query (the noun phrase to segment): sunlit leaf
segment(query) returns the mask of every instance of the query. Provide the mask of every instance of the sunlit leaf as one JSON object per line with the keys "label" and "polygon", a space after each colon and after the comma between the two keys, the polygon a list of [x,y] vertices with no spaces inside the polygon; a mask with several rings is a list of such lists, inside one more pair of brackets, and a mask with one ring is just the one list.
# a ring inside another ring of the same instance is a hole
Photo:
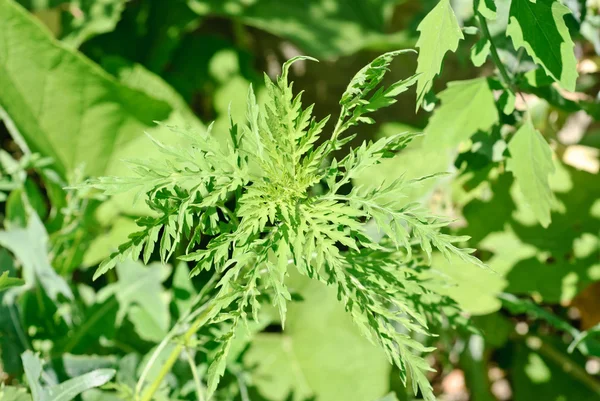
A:
{"label": "sunlit leaf", "polygon": [[437,94],[441,102],[439,108],[435,110],[425,130],[426,145],[433,148],[452,147],[469,138],[478,131],[487,132],[492,126],[498,122],[499,117],[494,97],[486,78],[477,78],[471,80],[450,82],[446,90]]}
{"label": "sunlit leaf", "polygon": [[416,45],[419,49],[417,72],[419,76],[417,84],[417,110],[423,102],[425,96],[432,86],[432,82],[436,75],[440,73],[444,56],[448,51],[455,52],[458,47],[459,42],[464,36],[454,14],[449,0],[440,0],[433,10],[422,20],[417,29],[420,33],[419,39]]}
{"label": "sunlit leaf", "polygon": [[542,135],[533,126],[529,119],[515,134],[507,146],[512,156],[508,162],[507,168],[512,171],[528,205],[532,209],[542,226],[547,227],[550,223],[550,212],[555,202],[553,193],[550,188],[548,178],[554,171],[554,166],[552,158],[552,151]]}

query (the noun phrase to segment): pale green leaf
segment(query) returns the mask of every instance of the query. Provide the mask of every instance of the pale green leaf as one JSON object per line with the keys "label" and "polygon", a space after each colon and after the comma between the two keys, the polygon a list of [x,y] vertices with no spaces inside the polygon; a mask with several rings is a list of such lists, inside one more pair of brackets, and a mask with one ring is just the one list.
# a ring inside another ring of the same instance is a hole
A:
{"label": "pale green leaf", "polygon": [[469,138],[478,131],[487,131],[498,122],[499,116],[495,104],[495,100],[486,78],[478,78],[470,80],[450,82],[445,90],[438,95],[441,101],[441,105],[434,113],[425,130],[425,137],[426,145],[433,148],[452,147]]}
{"label": "pale green leaf", "polygon": [[459,41],[464,37],[452,8],[449,0],[440,0],[436,6],[423,20],[419,25],[417,29],[420,33],[419,39],[416,45],[419,49],[417,72],[419,76],[417,84],[417,110],[423,102],[425,96],[432,86],[433,79],[440,73],[444,56],[448,51],[455,52],[458,46]]}
{"label": "pale green leaf", "polygon": [[292,288],[303,296],[305,301],[289,304],[286,327],[282,333],[263,333],[256,336],[244,358],[245,362],[251,366],[256,364],[257,368],[253,375],[253,379],[261,394],[275,401],[284,401],[292,391],[295,400],[303,400],[312,395],[321,401],[356,400],[373,400],[385,393],[388,388],[387,378],[390,368],[382,352],[361,335],[350,317],[336,299],[336,291],[332,288],[327,288],[318,283],[294,274],[292,281]]}
{"label": "pale green leaf", "polygon": [[574,45],[564,19],[565,15],[570,14],[569,9],[557,0],[538,0],[534,2],[530,0],[512,0],[506,34],[511,37],[515,50],[523,47],[529,56],[538,64],[567,90],[574,91],[578,74],[576,68],[577,63],[574,52]]}
{"label": "pale green leaf", "polygon": [[[460,260],[458,257],[445,258],[441,253],[435,253],[431,264],[433,269],[425,273],[427,277],[440,280],[434,287],[439,293],[447,295],[456,301],[465,312],[474,315],[484,315],[498,311],[502,305],[497,295],[502,292],[507,285],[507,281],[503,276],[502,266],[494,260],[495,264],[491,265],[494,271],[489,270],[483,271],[478,267]],[[444,277],[443,282],[439,278]]]}
{"label": "pale green leaf", "polygon": [[[0,54],[0,105],[6,112],[12,123],[33,150],[54,159],[56,169],[63,174],[74,169],[83,163],[87,174],[96,175],[106,173],[116,174],[124,172],[126,168],[119,160],[144,152],[156,151],[148,142],[143,132],[155,127],[154,120],[197,126],[197,121],[190,121],[188,109],[181,114],[173,110],[182,108],[182,102],[174,98],[174,92],[154,74],[141,72],[141,67],[134,66],[124,72],[119,69],[119,75],[123,77],[124,85],[82,55],[67,48],[53,39],[50,34],[39,22],[16,3],[6,0],[0,0],[0,49],[7,49]],[[152,135],[162,140],[171,136],[168,131],[152,129]],[[23,37],[29,38],[26,42],[21,41]],[[137,89],[129,88],[129,83]]]}
{"label": "pale green leaf", "polygon": [[537,219],[546,228],[551,222],[550,214],[555,201],[554,196],[549,184],[549,176],[555,171],[552,156],[552,150],[539,131],[534,128],[529,119],[515,134],[508,145],[511,156],[506,167],[513,173],[526,202],[533,211]]}

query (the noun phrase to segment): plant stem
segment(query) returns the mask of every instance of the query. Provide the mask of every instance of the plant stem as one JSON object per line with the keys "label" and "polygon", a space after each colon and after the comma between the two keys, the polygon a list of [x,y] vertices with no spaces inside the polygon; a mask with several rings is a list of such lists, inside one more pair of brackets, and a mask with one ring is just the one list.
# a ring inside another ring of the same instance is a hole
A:
{"label": "plant stem", "polygon": [[194,321],[192,324],[182,337],[182,341],[176,345],[169,355],[156,378],[149,387],[143,394],[140,401],[152,401],[154,395],[159,388],[163,380],[170,371],[178,359],[185,346],[206,321],[212,312],[213,306],[209,305]]}
{"label": "plant stem", "polygon": [[197,367],[195,362],[191,354],[188,349],[185,350],[186,357],[190,366],[190,369],[192,373],[197,395],[198,401],[205,401],[202,383],[199,376]]}
{"label": "plant stem", "polygon": [[512,89],[512,83],[511,79],[506,70],[504,65],[500,59],[497,49],[494,43],[486,21],[485,17],[478,13],[477,15],[484,35],[490,44],[490,53],[495,65],[498,69],[503,80],[507,87]]}
{"label": "plant stem", "polygon": [[549,358],[567,373],[582,383],[596,394],[600,394],[600,384],[581,367],[565,355],[564,355],[549,344],[538,337],[533,336],[525,338],[525,343],[527,347]]}

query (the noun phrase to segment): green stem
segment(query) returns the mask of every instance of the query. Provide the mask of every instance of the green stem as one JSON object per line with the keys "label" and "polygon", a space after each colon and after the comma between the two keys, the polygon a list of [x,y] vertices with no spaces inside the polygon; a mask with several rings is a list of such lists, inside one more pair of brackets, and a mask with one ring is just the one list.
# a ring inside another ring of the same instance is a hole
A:
{"label": "green stem", "polygon": [[157,377],[143,394],[140,401],[152,401],[155,393],[159,388],[166,375],[170,372],[180,355],[186,345],[203,325],[211,314],[213,306],[209,305],[196,319],[182,337],[181,340],[171,352],[162,367]]}
{"label": "green stem", "polygon": [[500,59],[497,49],[492,39],[492,36],[489,30],[486,19],[482,15],[478,13],[477,15],[484,35],[490,44],[490,53],[495,65],[498,69],[503,80],[507,87],[512,89],[512,83],[511,79],[506,70],[504,65]]}
{"label": "green stem", "polygon": [[600,394],[600,383],[588,374],[587,373],[584,368],[575,363],[565,355],[564,355],[549,344],[545,342],[538,337],[527,337],[525,342],[528,347],[536,351],[550,359],[562,368],[565,372],[585,385],[596,394]]}
{"label": "green stem", "polygon": [[205,401],[202,383],[199,376],[197,367],[195,362],[190,352],[186,348],[186,357],[192,373],[193,377],[194,384],[196,388],[196,392],[198,401]]}

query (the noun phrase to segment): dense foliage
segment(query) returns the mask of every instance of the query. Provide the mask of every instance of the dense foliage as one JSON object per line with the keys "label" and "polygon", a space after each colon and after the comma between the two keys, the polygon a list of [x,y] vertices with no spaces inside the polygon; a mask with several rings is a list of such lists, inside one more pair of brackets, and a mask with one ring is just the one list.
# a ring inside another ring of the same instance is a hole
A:
{"label": "dense foliage", "polygon": [[0,0],[0,401],[225,400],[531,400],[591,400],[600,398],[599,288],[600,276],[600,141],[600,2],[569,0],[344,1],[336,0],[13,1]]}

